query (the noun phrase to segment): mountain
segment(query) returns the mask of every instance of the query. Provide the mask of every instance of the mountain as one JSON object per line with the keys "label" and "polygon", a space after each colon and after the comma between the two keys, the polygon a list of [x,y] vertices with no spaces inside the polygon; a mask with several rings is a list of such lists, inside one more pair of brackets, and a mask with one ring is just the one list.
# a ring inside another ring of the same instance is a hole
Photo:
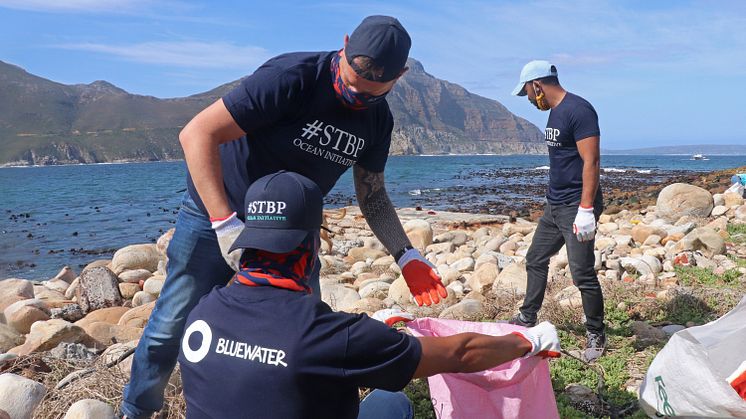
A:
{"label": "mountain", "polygon": [[[0,165],[36,165],[122,161],[145,161],[178,159],[184,157],[177,138],[180,130],[194,115],[237,85],[240,80],[225,84],[207,92],[181,98],[167,99],[131,94],[105,81],[98,81],[88,84],[64,85],[30,74],[18,67],[0,61]],[[459,86],[429,75],[417,60],[409,60],[410,69],[387,97],[395,119],[391,154],[461,154],[484,153],[506,154],[547,152],[538,127],[514,115],[498,102],[471,93]]]}
{"label": "mountain", "polygon": [[602,154],[619,155],[674,155],[678,154],[691,155],[695,154],[714,155],[746,155],[746,144],[736,145],[724,145],[703,144],[699,145],[687,145],[667,146],[651,147],[634,149],[618,150],[602,150]]}

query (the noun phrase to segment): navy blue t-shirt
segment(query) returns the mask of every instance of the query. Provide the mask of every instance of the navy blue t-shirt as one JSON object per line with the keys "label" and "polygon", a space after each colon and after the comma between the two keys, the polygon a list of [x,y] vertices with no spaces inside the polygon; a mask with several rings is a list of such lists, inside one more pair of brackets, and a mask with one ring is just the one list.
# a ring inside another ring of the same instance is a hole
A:
{"label": "navy blue t-shirt", "polygon": [[[386,100],[365,110],[353,110],[344,106],[336,96],[333,86],[330,62],[334,52],[300,52],[281,55],[271,59],[241,81],[240,85],[223,97],[223,102],[236,122],[247,135],[220,146],[224,182],[230,206],[244,219],[243,199],[249,185],[258,178],[282,170],[293,171],[312,179],[326,196],[340,176],[355,163],[370,171],[383,172],[387,160],[394,121]],[[189,193],[201,209],[205,209],[189,175],[188,180]]]}
{"label": "navy blue t-shirt", "polygon": [[357,418],[359,408],[358,387],[379,388],[390,391],[399,391],[410,381],[420,361],[421,345],[416,338],[400,333],[367,316],[336,312],[312,295],[273,287],[251,287],[235,283],[228,288],[217,287],[204,297],[189,315],[179,357],[188,419],[215,418]]}
{"label": "navy blue t-shirt", "polygon": [[550,112],[545,133],[545,139],[548,146],[550,162],[550,180],[547,195],[547,199],[550,204],[566,204],[579,202],[582,194],[582,183],[583,161],[578,151],[576,142],[589,137],[600,136],[600,132],[597,113],[590,103],[577,95],[567,92],[563,100],[554,108]]}

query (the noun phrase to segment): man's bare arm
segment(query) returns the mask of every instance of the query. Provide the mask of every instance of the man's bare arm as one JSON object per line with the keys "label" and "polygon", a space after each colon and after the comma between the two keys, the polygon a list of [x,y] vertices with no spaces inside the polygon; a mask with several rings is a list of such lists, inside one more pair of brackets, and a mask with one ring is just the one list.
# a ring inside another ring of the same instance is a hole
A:
{"label": "man's bare arm", "polygon": [[236,139],[246,134],[236,123],[221,99],[219,99],[194,117],[183,129],[178,137],[184,151],[185,159],[196,189],[211,218],[224,218],[230,215],[233,211],[229,206],[223,182],[222,169],[219,152],[219,145]]}
{"label": "man's bare arm", "polygon": [[475,372],[489,369],[525,355],[532,349],[531,343],[521,337],[511,334],[503,336],[492,336],[475,333],[463,333],[445,337],[418,337],[422,347],[422,356],[415,372],[413,378],[421,378],[443,373],[464,373]]}
{"label": "man's bare arm", "polygon": [[371,229],[376,236],[391,254],[395,255],[407,246],[412,246],[403,228],[385,188],[383,172],[371,172],[359,165],[355,165],[353,171],[356,194],[359,206]]}
{"label": "man's bare arm", "polygon": [[599,183],[600,169],[600,136],[594,136],[582,139],[576,142],[578,151],[583,162],[583,170],[582,177],[583,185],[580,205],[586,208],[592,207],[593,205]]}

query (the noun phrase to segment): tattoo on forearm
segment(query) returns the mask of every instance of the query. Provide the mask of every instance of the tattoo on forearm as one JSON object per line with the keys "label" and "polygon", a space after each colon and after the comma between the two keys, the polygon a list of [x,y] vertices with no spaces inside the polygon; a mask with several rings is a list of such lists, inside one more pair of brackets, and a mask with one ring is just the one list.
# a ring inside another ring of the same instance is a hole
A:
{"label": "tattoo on forearm", "polygon": [[354,166],[354,173],[356,194],[361,211],[373,232],[390,253],[394,254],[406,246],[410,245],[410,241],[406,235],[385,189],[383,173],[370,172],[360,166]]}

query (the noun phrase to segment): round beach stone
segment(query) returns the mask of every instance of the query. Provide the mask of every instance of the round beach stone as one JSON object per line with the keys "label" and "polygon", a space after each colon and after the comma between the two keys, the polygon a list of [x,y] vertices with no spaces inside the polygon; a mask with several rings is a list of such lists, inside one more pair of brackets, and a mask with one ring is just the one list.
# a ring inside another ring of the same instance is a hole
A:
{"label": "round beach stone", "polygon": [[527,283],[527,273],[525,264],[514,263],[508,266],[500,272],[492,287],[493,292],[497,292],[500,290],[511,290],[520,296],[525,295]]}
{"label": "round beach stone", "polygon": [[5,323],[21,334],[25,334],[29,333],[32,324],[38,321],[48,320],[50,318],[49,313],[42,300],[36,299],[28,299],[15,302],[4,310]]}
{"label": "round beach stone", "polygon": [[16,331],[16,330],[5,324],[0,323],[0,353],[3,353],[7,351],[12,348],[22,344],[24,339],[24,337]]}
{"label": "round beach stone", "polygon": [[135,307],[141,306],[155,301],[157,297],[145,291],[139,291],[134,294],[132,301],[132,306]]}
{"label": "round beach stone", "polygon": [[439,318],[469,321],[479,320],[482,315],[482,310],[483,306],[481,301],[474,299],[466,299],[445,309],[440,313]]}
{"label": "round beach stone", "polygon": [[63,419],[115,419],[115,413],[112,406],[102,401],[91,399],[84,399],[76,402],[71,405]]}
{"label": "round beach stone", "polygon": [[144,269],[154,272],[157,270],[158,264],[162,257],[157,248],[157,244],[137,244],[124,247],[116,252],[112,260],[112,269],[115,274],[119,274],[127,270]]}
{"label": "round beach stone", "polygon": [[479,268],[475,270],[466,283],[471,289],[481,293],[492,286],[499,273],[499,269],[496,262],[494,263],[488,263],[482,264]]}
{"label": "round beach stone", "polygon": [[451,268],[460,272],[469,271],[473,270],[475,263],[474,259],[471,257],[465,257],[453,262],[450,266]]}
{"label": "round beach stone", "polygon": [[35,410],[47,392],[45,386],[32,380],[15,374],[6,373],[0,375],[0,409],[6,412],[11,419],[31,419]]}
{"label": "round beach stone", "polygon": [[713,229],[705,227],[701,227],[693,230],[678,242],[675,248],[677,252],[698,250],[708,257],[725,253],[726,248],[724,239]]}
{"label": "round beach stone", "polygon": [[141,291],[139,284],[135,283],[120,283],[118,286],[123,299],[127,300],[132,299],[137,292]]}
{"label": "round beach stone", "polygon": [[709,191],[696,186],[682,183],[675,183],[665,187],[660,193],[657,199],[656,206],[656,214],[661,217],[671,221],[674,221],[686,215],[703,218],[709,216],[712,211],[714,204],[713,198]]}
{"label": "round beach stone", "polygon": [[117,323],[119,325],[141,328],[141,329],[145,327],[156,302],[153,301],[139,306],[133,307],[123,314]]}
{"label": "round beach stone", "polygon": [[34,290],[33,285],[29,280],[12,278],[8,279],[0,280],[0,312],[5,310],[10,305],[18,301],[34,298]]}
{"label": "round beach stone", "polygon": [[126,307],[117,306],[115,307],[103,308],[89,313],[82,319],[74,323],[81,327],[98,322],[103,322],[111,324],[117,324],[124,314],[128,312],[130,309]]}
{"label": "round beach stone", "polygon": [[402,225],[413,246],[421,251],[427,248],[429,245],[433,243],[433,232],[429,222],[421,219],[413,219],[407,221]]}
{"label": "round beach stone", "polygon": [[385,299],[388,295],[388,291],[391,285],[391,284],[386,282],[380,281],[375,281],[367,283],[363,288],[360,289],[359,294],[361,298],[375,298],[380,300]]}
{"label": "round beach stone", "polygon": [[136,269],[132,270],[127,270],[119,274],[118,278],[120,282],[131,283],[139,283],[140,280],[144,281],[153,276],[152,272],[146,269]]}
{"label": "round beach stone", "polygon": [[355,290],[340,284],[327,284],[321,283],[321,299],[331,307],[334,311],[346,311],[352,304],[360,299],[360,295]]}
{"label": "round beach stone", "polygon": [[144,291],[153,295],[156,296],[160,295],[161,290],[165,282],[165,277],[158,275],[149,278],[145,281],[143,287],[143,291]]}

